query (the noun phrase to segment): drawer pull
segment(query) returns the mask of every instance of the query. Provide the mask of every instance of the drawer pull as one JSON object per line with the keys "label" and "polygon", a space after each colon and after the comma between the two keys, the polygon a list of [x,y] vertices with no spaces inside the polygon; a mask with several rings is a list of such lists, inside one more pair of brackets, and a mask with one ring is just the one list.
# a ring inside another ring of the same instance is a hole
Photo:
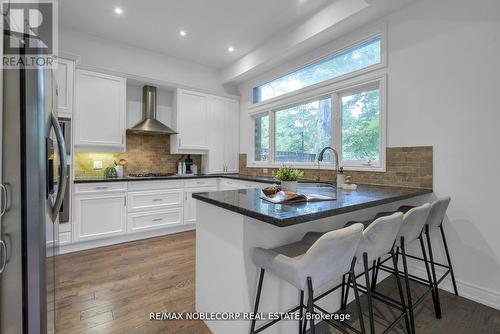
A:
{"label": "drawer pull", "polygon": [[157,199],[152,199],[153,202],[157,202],[162,201],[164,200],[160,198],[155,198]]}
{"label": "drawer pull", "polygon": [[200,181],[198,181],[197,184],[204,184],[206,182]]}
{"label": "drawer pull", "polygon": [[107,189],[110,187],[104,186],[97,186],[96,189],[98,190],[102,190]]}
{"label": "drawer pull", "polygon": [[151,221],[155,222],[158,222],[163,220],[163,218],[156,218]]}

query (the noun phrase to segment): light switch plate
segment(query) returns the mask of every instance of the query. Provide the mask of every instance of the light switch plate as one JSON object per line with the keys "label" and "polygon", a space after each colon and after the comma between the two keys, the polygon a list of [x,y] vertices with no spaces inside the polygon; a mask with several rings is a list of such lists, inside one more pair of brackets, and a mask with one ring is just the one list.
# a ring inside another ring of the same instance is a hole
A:
{"label": "light switch plate", "polygon": [[93,168],[96,169],[102,169],[102,161],[93,161]]}

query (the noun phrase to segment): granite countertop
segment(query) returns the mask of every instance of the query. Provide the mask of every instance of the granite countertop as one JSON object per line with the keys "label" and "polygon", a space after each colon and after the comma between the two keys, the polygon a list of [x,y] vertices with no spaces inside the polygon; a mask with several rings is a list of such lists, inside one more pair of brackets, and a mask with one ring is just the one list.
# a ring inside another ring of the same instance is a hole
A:
{"label": "granite countertop", "polygon": [[[329,201],[311,202],[291,205],[273,204],[259,198],[262,194],[261,189],[248,189],[198,193],[191,195],[196,199],[265,222],[281,227],[284,227],[350,212],[414,197],[432,192],[432,189],[423,189],[368,185],[358,185],[357,190],[351,191],[339,189],[337,193],[337,200]],[[325,188],[303,187],[299,186],[299,192],[304,193],[330,195],[334,194],[335,188]]]}
{"label": "granite countertop", "polygon": [[127,177],[129,176],[118,178],[92,177],[82,178],[75,178],[73,183],[84,183],[107,182],[116,182],[139,181],[146,181],[165,180],[188,179],[213,178],[225,178],[258,182],[267,183],[279,183],[272,178],[260,177],[256,177],[247,175],[239,174],[198,174],[196,175],[176,175],[161,177]]}

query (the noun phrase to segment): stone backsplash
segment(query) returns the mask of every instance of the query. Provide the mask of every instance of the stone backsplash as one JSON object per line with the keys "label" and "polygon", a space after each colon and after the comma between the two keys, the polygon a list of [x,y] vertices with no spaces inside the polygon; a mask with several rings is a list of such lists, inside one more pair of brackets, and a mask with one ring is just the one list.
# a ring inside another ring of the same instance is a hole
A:
{"label": "stone backsplash", "polygon": [[[364,184],[388,185],[431,189],[433,184],[433,150],[432,146],[421,146],[419,147],[393,147],[387,148],[386,155],[386,172],[344,171],[345,175],[351,175],[353,183]],[[255,176],[271,177],[276,168],[267,168],[267,173],[264,168],[251,167],[247,167],[247,154],[240,154],[239,159],[240,174]],[[321,180],[327,181],[332,180],[335,176],[335,172],[331,170],[327,170],[305,169],[304,179],[311,180],[315,180],[319,174]]]}
{"label": "stone backsplash", "polygon": [[[120,153],[84,152],[75,152],[75,178],[96,177],[103,177],[105,167],[114,166],[114,161],[118,162],[121,158],[127,160],[124,170],[125,175],[132,173],[176,173],[178,162],[183,160],[187,155],[177,154],[170,154],[170,136],[157,134],[139,134],[127,133],[126,152]],[[198,166],[198,170],[201,170],[201,155],[190,155],[194,163]],[[103,161],[103,169],[93,169],[93,161]]]}

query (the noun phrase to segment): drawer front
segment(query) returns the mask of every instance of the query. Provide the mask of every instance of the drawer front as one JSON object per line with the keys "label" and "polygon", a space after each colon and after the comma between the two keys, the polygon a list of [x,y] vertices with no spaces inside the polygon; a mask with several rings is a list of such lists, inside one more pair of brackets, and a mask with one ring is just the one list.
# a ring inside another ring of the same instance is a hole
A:
{"label": "drawer front", "polygon": [[96,192],[100,192],[105,193],[105,192],[126,191],[127,189],[127,182],[102,182],[98,183],[90,183],[74,184],[74,191],[76,194]]}
{"label": "drawer front", "polygon": [[165,210],[148,212],[140,213],[132,213],[128,215],[128,224],[127,228],[128,232],[140,231],[145,230],[163,228],[172,226],[183,225],[183,208],[174,208]]}
{"label": "drawer front", "polygon": [[153,190],[170,189],[174,189],[183,188],[184,184],[183,185],[183,180],[168,180],[166,181],[132,181],[128,182],[128,187],[129,191],[146,190]]}
{"label": "drawer front", "polygon": [[128,192],[128,212],[132,212],[146,210],[151,210],[167,208],[172,207],[179,207],[183,206],[183,200],[184,190],[168,190],[166,191],[154,191],[132,192]]}
{"label": "drawer front", "polygon": [[215,186],[217,185],[217,179],[213,178],[209,178],[211,179],[198,179],[186,180],[185,183],[185,187],[193,188]]}
{"label": "drawer front", "polygon": [[62,245],[71,243],[71,232],[62,232],[64,233],[59,233],[59,244]]}

